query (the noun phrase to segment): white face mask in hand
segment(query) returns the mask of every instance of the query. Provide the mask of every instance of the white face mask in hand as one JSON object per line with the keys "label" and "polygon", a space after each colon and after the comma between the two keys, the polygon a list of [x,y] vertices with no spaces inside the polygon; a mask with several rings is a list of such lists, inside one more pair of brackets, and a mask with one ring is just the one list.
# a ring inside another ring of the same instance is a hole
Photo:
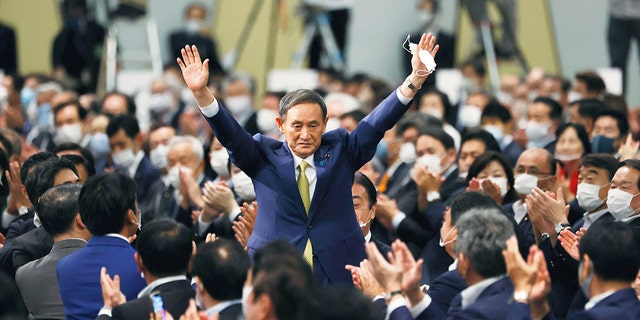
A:
{"label": "white face mask in hand", "polygon": [[[435,61],[432,55],[426,50],[421,49],[418,53],[421,62],[426,66],[427,70],[417,70],[415,75],[422,76],[426,76],[434,72],[436,67]],[[410,42],[410,35],[408,35],[402,46],[406,51],[412,54],[418,49],[418,45]],[[408,43],[408,49],[406,45],[404,45]]]}

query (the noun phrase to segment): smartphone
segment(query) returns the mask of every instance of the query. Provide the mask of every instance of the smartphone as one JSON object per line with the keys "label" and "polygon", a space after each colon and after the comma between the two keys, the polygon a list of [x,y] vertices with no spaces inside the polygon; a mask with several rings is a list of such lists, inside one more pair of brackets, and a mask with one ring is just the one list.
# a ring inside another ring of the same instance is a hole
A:
{"label": "smartphone", "polygon": [[161,296],[160,292],[156,291],[157,292],[153,292],[149,295],[152,301],[154,316],[159,312],[162,314],[162,320],[165,320],[165,312],[163,304],[162,296]]}

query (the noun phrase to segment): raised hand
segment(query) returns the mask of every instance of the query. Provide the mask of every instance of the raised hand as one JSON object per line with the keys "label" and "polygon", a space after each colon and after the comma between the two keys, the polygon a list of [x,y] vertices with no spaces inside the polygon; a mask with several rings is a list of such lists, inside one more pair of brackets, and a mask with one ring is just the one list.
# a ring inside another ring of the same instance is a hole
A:
{"label": "raised hand", "polygon": [[177,62],[181,69],[185,82],[194,95],[199,106],[204,107],[210,105],[214,100],[213,94],[209,90],[207,87],[207,83],[209,76],[209,59],[202,61],[196,46],[187,46],[181,50],[182,59],[178,56]]}
{"label": "raised hand", "polygon": [[401,286],[403,273],[403,267],[402,265],[403,261],[402,252],[399,252],[399,255],[390,257],[390,261],[388,263],[379,251],[374,243],[368,242],[370,243],[366,243],[366,250],[368,259],[363,261],[363,266],[370,268],[371,272],[377,281],[387,293],[389,292],[401,290]]}
{"label": "raised hand", "polygon": [[[416,52],[412,52],[412,59],[411,61],[413,74],[417,76],[419,72],[421,75],[423,71],[424,72],[428,69],[422,62],[419,57],[419,50],[425,50],[435,58],[436,55],[439,49],[439,45],[436,44],[436,38],[432,33],[427,34],[423,34],[418,44]],[[426,76],[418,78],[422,78],[422,82],[419,83],[420,86],[426,77]],[[418,82],[413,84],[418,85]]]}
{"label": "raised hand", "polygon": [[640,146],[640,142],[638,141],[633,140],[632,136],[630,133],[624,143],[620,145],[618,152],[620,155],[620,161],[623,161],[629,159],[636,159],[638,155],[638,153]]}

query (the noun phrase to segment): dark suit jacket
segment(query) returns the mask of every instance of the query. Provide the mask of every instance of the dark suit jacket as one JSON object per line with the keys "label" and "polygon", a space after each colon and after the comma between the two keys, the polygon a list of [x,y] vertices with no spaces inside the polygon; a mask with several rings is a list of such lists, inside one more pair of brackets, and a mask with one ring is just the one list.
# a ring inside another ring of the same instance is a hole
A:
{"label": "dark suit jacket", "polygon": [[[460,308],[461,298],[461,294],[455,297],[447,314],[447,319],[506,319],[509,302],[513,293],[513,286],[509,278],[507,277],[499,280],[488,287],[480,294],[475,302],[463,309]],[[434,307],[433,305],[426,309]]]}
{"label": "dark suit jacket", "polygon": [[[153,291],[159,291],[161,294],[165,311],[169,312],[174,318],[178,318],[185,312],[189,305],[189,300],[195,298],[195,291],[186,280],[177,280],[157,286]],[[139,319],[144,320],[149,319],[149,314],[153,312],[153,305],[150,297],[146,296],[140,298],[134,299],[112,309],[112,317],[105,315],[98,316],[97,319],[102,320],[114,319],[133,320]]]}
{"label": "dark suit jacket", "polygon": [[445,205],[449,205],[452,199],[457,195],[465,191],[466,189],[466,184],[464,180],[459,177],[459,169],[457,168],[446,177],[441,187],[440,192],[441,199]]}
{"label": "dark suit jacket", "polygon": [[392,251],[391,247],[388,245],[380,241],[375,237],[374,238],[373,233],[370,240],[370,242],[376,243],[375,244],[378,250],[383,256],[386,260],[388,257],[388,253]]}
{"label": "dark suit jacket", "polygon": [[522,147],[515,142],[516,141],[510,141],[512,142],[507,145],[502,150],[503,155],[508,159],[512,167],[515,167],[517,160],[523,151]]}
{"label": "dark suit jacket", "polygon": [[446,272],[433,280],[427,292],[432,300],[432,304],[440,308],[441,312],[445,313],[449,310],[451,303],[456,295],[457,295],[463,290],[467,288],[467,284],[459,274],[457,270],[452,270]]}
{"label": "dark suit jacket", "polygon": [[53,239],[41,226],[23,235],[12,240],[12,257],[14,270],[16,270],[20,267],[30,262],[43,257],[49,253],[53,246]]}
{"label": "dark suit jacket", "polygon": [[236,303],[229,306],[228,306],[219,313],[219,320],[236,320],[240,319],[243,313],[242,312],[242,304],[240,303]]}
{"label": "dark suit jacket", "polygon": [[126,240],[109,236],[93,236],[84,248],[60,260],[57,269],[57,277],[67,319],[95,319],[103,305],[103,301],[100,280],[100,271],[102,266],[106,267],[108,274],[112,276],[119,275],[121,280],[121,290],[128,300],[136,299],[138,293],[147,285],[140,275],[134,260],[135,251]]}
{"label": "dark suit jacket", "polygon": [[[223,68],[217,52],[216,43],[212,38],[206,37],[196,33],[189,33],[185,31],[176,31],[170,35],[169,39],[171,47],[172,57],[177,57],[181,55],[180,50],[186,46],[184,45],[196,45],[203,60],[207,58],[209,59],[209,70],[211,74],[219,75],[224,74]],[[172,59],[169,63],[174,63]]]}
{"label": "dark suit jacket", "polygon": [[417,187],[410,175],[414,163],[408,163],[402,162],[397,168],[387,182],[387,188],[384,193],[391,199],[395,199],[399,209],[406,214],[411,214],[417,209],[417,196],[418,192]]}
{"label": "dark suit jacket", "polygon": [[[531,245],[535,243],[535,238],[533,232],[532,226],[528,214],[517,224],[518,229],[516,232],[521,253],[527,252],[527,254],[522,256],[528,256],[529,248]],[[503,205],[503,209],[506,214],[514,220],[515,214],[513,207],[513,203]]]}
{"label": "dark suit jacket", "polygon": [[15,34],[14,30],[8,26],[0,23],[0,69],[3,69],[5,74],[11,74],[17,72],[17,50]]}
{"label": "dark suit jacket", "polygon": [[385,131],[390,129],[409,108],[400,102],[395,91],[358,124],[357,128],[349,134],[343,128],[323,133],[321,143],[314,155],[317,183],[307,216],[296,182],[293,156],[287,144],[258,134],[252,137],[242,128],[222,105],[216,115],[207,119],[218,139],[229,150],[232,161],[253,180],[260,211],[248,244],[250,254],[275,239],[286,239],[303,252],[308,239],[312,242],[314,258],[314,273],[321,284],[336,283],[352,284],[350,272],[343,268],[348,264],[355,265],[365,258],[363,235],[354,215],[351,191],[354,172],[372,158]]}
{"label": "dark suit jacket", "polygon": [[56,267],[59,260],[85,247],[86,242],[79,239],[66,239],[55,243],[50,253],[42,258],[28,263],[16,271],[16,282],[28,310],[31,315],[37,319],[64,319],[65,314],[62,299],[58,287],[58,282],[56,276]]}
{"label": "dark suit jacket", "polygon": [[135,176],[133,177],[136,183],[136,191],[137,201],[142,202],[149,201],[148,198],[152,196],[149,191],[151,186],[155,181],[160,180],[161,174],[152,164],[148,156],[145,155],[138,166]]}

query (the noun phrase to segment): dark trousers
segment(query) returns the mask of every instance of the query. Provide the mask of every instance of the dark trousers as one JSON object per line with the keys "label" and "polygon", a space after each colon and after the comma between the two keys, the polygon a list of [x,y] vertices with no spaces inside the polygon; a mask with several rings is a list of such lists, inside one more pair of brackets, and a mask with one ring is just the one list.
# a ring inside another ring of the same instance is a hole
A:
{"label": "dark trousers", "polygon": [[626,93],[627,75],[627,65],[631,42],[634,38],[640,49],[640,19],[621,19],[610,17],[609,21],[607,41],[611,67],[621,68],[623,78],[623,89]]}

